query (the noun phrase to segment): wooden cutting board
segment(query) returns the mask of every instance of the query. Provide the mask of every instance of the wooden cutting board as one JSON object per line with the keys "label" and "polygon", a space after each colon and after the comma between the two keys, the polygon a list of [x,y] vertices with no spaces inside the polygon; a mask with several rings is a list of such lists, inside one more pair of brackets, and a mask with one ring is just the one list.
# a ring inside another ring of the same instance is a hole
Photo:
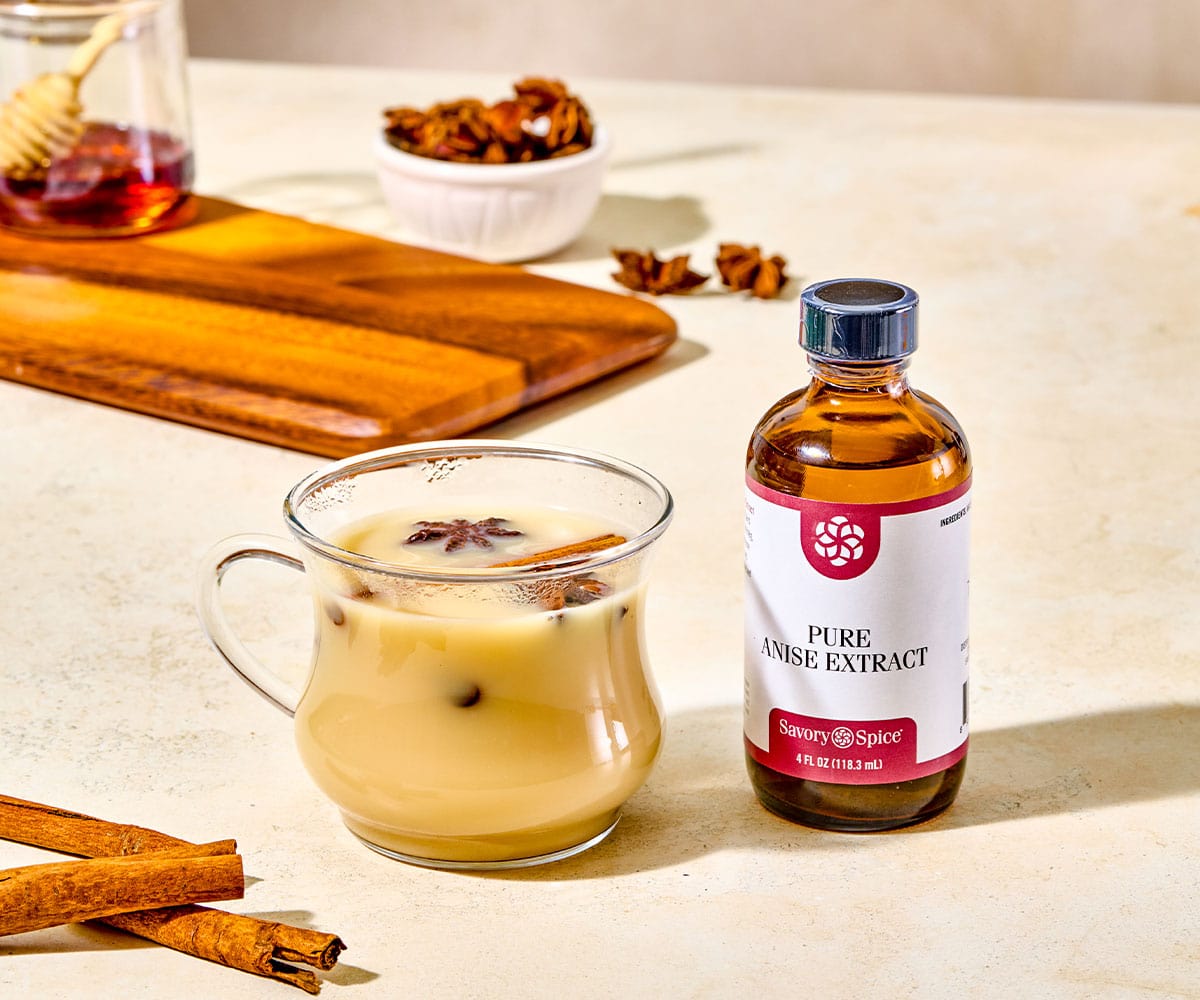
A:
{"label": "wooden cutting board", "polygon": [[459,436],[537,402],[661,353],[675,340],[675,322],[645,301],[533,275],[519,268],[482,263],[203,197],[195,222],[174,230],[123,240],[35,240],[0,231],[0,377],[306,452],[338,457],[396,443]]}

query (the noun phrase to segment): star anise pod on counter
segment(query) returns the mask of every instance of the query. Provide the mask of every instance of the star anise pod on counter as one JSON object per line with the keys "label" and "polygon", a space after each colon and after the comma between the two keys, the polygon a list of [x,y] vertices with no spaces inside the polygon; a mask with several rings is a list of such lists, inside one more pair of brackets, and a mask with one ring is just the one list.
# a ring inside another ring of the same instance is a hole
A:
{"label": "star anise pod on counter", "polygon": [[775,255],[769,258],[764,258],[758,246],[747,246],[731,243],[721,243],[715,263],[722,282],[733,291],[749,291],[755,298],[766,299],[777,297],[788,279],[785,273],[786,261],[782,256]]}
{"label": "star anise pod on counter", "polygon": [[656,295],[669,294],[684,294],[707,281],[708,277],[693,271],[688,267],[690,255],[681,255],[665,261],[658,258],[653,251],[642,252],[628,249],[613,249],[612,253],[622,269],[611,276],[618,283],[634,291],[645,292]]}
{"label": "star anise pod on counter", "polygon": [[474,522],[460,518],[449,521],[417,521],[414,525],[418,530],[405,539],[405,544],[418,544],[433,541],[444,541],[444,552],[454,552],[470,544],[485,549],[492,549],[491,537],[513,537],[522,535],[522,531],[500,527],[508,519],[493,517]]}

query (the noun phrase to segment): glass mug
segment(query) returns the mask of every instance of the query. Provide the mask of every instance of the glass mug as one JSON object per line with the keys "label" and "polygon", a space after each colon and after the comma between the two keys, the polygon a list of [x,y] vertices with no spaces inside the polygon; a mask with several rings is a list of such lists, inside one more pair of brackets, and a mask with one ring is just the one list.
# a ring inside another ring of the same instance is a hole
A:
{"label": "glass mug", "polygon": [[[402,446],[355,456],[319,469],[295,486],[284,500],[284,517],[303,559],[286,554],[271,535],[238,535],[222,541],[205,556],[200,573],[198,611],[209,640],[235,671],[294,720],[300,759],[320,789],[340,808],[345,825],[366,845],[392,858],[428,867],[488,870],[529,866],[568,857],[599,843],[616,826],[623,804],[644,782],[657,758],[662,738],[662,708],[645,657],[643,624],[648,556],[672,517],[673,499],[660,481],[634,466],[606,456],[545,446],[492,441],[454,441]],[[221,577],[234,563],[253,557],[304,570],[312,590],[316,622],[313,662],[302,694],[260,665],[229,627],[220,608]],[[604,537],[608,546],[590,551],[576,542]]]}

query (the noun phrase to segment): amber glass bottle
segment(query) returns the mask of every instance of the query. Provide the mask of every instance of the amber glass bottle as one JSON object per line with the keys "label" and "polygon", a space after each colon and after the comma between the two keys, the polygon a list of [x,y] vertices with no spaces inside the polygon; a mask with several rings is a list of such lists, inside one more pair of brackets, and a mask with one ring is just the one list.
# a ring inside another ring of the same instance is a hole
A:
{"label": "amber glass bottle", "polygon": [[911,289],[891,282],[853,279],[822,282],[803,291],[801,346],[808,352],[812,381],[772,406],[753,431],[747,453],[745,746],[751,782],[761,802],[773,812],[809,826],[842,831],[884,830],[920,822],[944,810],[956,796],[965,768],[967,740],[967,559],[971,464],[965,436],[952,415],[934,399],[909,387],[906,368],[916,345],[917,296]]}

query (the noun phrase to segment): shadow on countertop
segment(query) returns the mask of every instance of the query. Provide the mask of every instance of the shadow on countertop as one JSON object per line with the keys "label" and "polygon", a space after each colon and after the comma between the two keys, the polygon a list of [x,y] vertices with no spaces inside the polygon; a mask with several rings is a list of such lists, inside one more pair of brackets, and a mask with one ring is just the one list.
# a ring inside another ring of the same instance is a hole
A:
{"label": "shadow on countertop", "polygon": [[483,428],[476,436],[506,438],[539,432],[542,427],[568,415],[600,404],[638,386],[702,359],[709,354],[709,349],[702,344],[681,337],[672,344],[665,353],[643,362],[638,363],[572,389],[568,392],[530,405]]}
{"label": "shadow on countertop", "polygon": [[0,959],[25,955],[82,953],[160,947],[153,942],[100,925],[88,923],[74,923],[7,936],[0,941]]}
{"label": "shadow on countertop", "polygon": [[[954,806],[930,822],[885,836],[920,836],[957,829],[1088,810],[1187,794],[1200,789],[1200,767],[1195,759],[1200,742],[1200,705],[1157,705],[1059,719],[972,733],[966,780]],[[741,744],[742,711],[738,705],[683,712],[671,718],[662,759],[647,785],[629,803],[619,827],[605,842],[577,857],[544,867],[484,876],[523,880],[585,880],[674,866],[717,851],[747,849],[809,852],[876,840],[881,835],[851,836],[812,830],[775,817],[758,804],[746,775]]]}
{"label": "shadow on countertop", "polygon": [[[161,947],[155,942],[93,922],[85,922],[44,929],[6,938],[0,945],[0,956],[31,955],[49,953],[62,954],[78,952]],[[362,984],[379,978],[380,974],[340,961],[333,969],[319,973],[321,981],[343,986]],[[315,915],[309,910],[251,911],[247,916],[270,922],[278,922],[311,929]]]}
{"label": "shadow on countertop", "polygon": [[[710,222],[697,198],[687,195],[674,195],[660,198],[629,194],[607,193],[602,195],[595,212],[580,236],[560,251],[534,263],[552,263],[593,260],[611,260],[611,251],[615,248],[661,251],[693,242],[703,236],[710,229]],[[614,284],[612,290],[620,292],[620,287]]]}
{"label": "shadow on countertop", "polygon": [[[127,948],[155,948],[160,946],[151,941],[96,923],[89,922],[36,930],[23,934],[17,934],[0,942],[0,957],[15,956],[22,954],[64,954],[74,952],[127,950]],[[357,986],[379,979],[378,973],[339,961],[331,970],[320,972],[320,982],[333,983],[337,986]],[[277,910],[269,912],[260,911],[245,915],[259,920],[292,924],[293,927],[312,927],[313,915],[310,910]]]}
{"label": "shadow on countertop", "polygon": [[[613,246],[662,249],[689,243],[703,236],[711,226],[698,198],[684,194],[653,198],[634,194],[604,193],[584,231],[573,242],[557,252],[519,264],[541,265],[578,261],[609,259]],[[356,221],[377,222],[387,210],[377,179],[371,172],[295,173],[267,176],[222,187],[218,197],[251,206],[271,205],[274,211],[298,216],[313,222],[341,225],[354,229]],[[392,230],[378,234],[386,238],[401,238],[405,233],[390,234]],[[622,290],[615,283],[611,289],[619,294]]]}

